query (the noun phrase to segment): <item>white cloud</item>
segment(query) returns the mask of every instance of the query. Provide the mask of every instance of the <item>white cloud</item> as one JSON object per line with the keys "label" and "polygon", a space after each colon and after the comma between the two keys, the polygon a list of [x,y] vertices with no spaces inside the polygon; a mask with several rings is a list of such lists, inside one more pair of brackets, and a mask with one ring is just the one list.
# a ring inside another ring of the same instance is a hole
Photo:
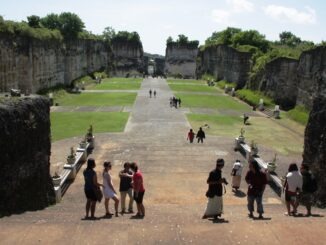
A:
{"label": "white cloud", "polygon": [[278,5],[268,5],[268,6],[264,8],[264,10],[265,14],[275,19],[280,21],[291,22],[298,24],[312,24],[316,23],[317,19],[316,15],[316,11],[310,7],[305,7],[305,11],[300,11],[294,8],[291,8]]}
{"label": "white cloud", "polygon": [[230,24],[231,20],[230,19],[231,14],[230,11],[215,9],[213,11],[212,9],[211,15],[213,20],[218,23],[223,24]]}
{"label": "white cloud", "polygon": [[254,10],[254,4],[251,2],[247,0],[227,0],[228,4],[231,5],[232,11],[235,12],[239,13],[242,12],[253,12]]}

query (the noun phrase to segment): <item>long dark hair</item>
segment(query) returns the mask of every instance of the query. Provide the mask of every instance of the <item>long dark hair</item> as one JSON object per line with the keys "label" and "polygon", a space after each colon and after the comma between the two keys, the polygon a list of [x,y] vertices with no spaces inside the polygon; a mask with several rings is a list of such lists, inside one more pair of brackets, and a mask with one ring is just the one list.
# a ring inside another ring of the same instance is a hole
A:
{"label": "long dark hair", "polygon": [[90,170],[94,168],[95,166],[95,160],[93,158],[89,158],[87,161],[87,170]]}
{"label": "long dark hair", "polygon": [[137,163],[135,162],[133,162],[130,164],[130,168],[135,172],[137,172],[138,168]]}
{"label": "long dark hair", "polygon": [[259,173],[260,172],[260,168],[259,164],[255,161],[252,161],[251,163],[253,167],[254,168],[256,173]]}

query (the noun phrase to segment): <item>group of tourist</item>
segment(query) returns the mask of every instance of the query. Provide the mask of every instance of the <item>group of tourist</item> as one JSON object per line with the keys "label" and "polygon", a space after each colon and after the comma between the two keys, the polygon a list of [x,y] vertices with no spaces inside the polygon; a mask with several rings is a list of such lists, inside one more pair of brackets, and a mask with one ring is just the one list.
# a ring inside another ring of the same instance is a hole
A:
{"label": "group of tourist", "polygon": [[[311,216],[311,210],[313,194],[317,189],[317,183],[307,164],[302,164],[300,171],[295,163],[291,163],[289,167],[285,182],[283,187],[286,203],[287,211],[284,215],[296,215],[299,204],[300,203],[306,207],[306,216]],[[256,160],[249,163],[249,169],[245,177],[245,179],[248,185],[247,196],[247,205],[249,218],[254,218],[254,203],[256,202],[257,207],[256,209],[259,219],[263,219],[264,210],[262,201],[263,195],[267,182],[267,176],[265,171],[261,170]],[[208,188],[206,195],[208,198],[207,206],[204,214],[202,218],[205,219],[211,217],[216,219],[222,215],[223,211],[223,184],[227,186],[228,182],[222,176],[222,170],[224,166],[224,159],[217,159],[215,169],[211,171],[207,180]],[[237,192],[240,187],[243,164],[238,160],[236,160],[231,171],[232,181],[232,191]],[[291,205],[293,209],[291,210]]]}
{"label": "group of tourist", "polygon": [[174,97],[170,97],[170,106],[171,108],[174,107],[176,108],[181,107],[181,99],[179,98],[177,98],[173,96]]}
{"label": "group of tourist", "polygon": [[[89,158],[87,162],[87,168],[83,171],[85,182],[84,189],[87,200],[86,205],[86,219],[95,219],[96,202],[101,200],[101,196],[98,195],[99,188],[102,187],[103,195],[105,200],[104,204],[106,212],[104,216],[111,216],[114,214],[109,212],[109,201],[111,198],[114,202],[115,214],[116,218],[119,216],[118,209],[120,201],[116,190],[113,185],[111,174],[112,165],[110,161],[105,161],[103,165],[104,169],[102,174],[103,180],[103,184],[98,183],[97,175],[94,169],[96,165],[94,159]],[[119,172],[120,182],[119,190],[121,201],[121,214],[127,213],[125,205],[126,201],[126,197],[128,194],[129,198],[128,213],[133,213],[133,201],[135,201],[137,205],[137,213],[134,217],[143,218],[145,215],[145,208],[143,204],[143,199],[145,191],[142,173],[138,168],[137,163],[133,162],[132,163],[126,162],[123,169]]]}
{"label": "group of tourist", "polygon": [[151,99],[152,97],[152,93],[154,97],[155,99],[157,94],[156,90],[151,91],[153,90],[151,88],[149,91],[149,95]]}
{"label": "group of tourist", "polygon": [[198,144],[199,142],[203,143],[203,139],[205,138],[205,133],[202,129],[202,127],[200,127],[197,133],[197,134],[194,133],[192,129],[190,129],[187,135],[187,141],[188,139],[190,143],[193,143],[193,141],[196,134],[196,138],[198,139]]}

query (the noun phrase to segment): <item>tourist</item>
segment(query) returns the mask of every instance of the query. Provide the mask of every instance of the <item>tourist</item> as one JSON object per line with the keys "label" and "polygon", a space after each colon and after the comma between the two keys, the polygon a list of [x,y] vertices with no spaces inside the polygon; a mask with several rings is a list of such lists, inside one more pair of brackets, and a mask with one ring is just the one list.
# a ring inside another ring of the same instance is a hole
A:
{"label": "tourist", "polygon": [[153,93],[154,97],[155,99],[156,97],[156,95],[157,93],[155,89]]}
{"label": "tourist", "polygon": [[177,101],[178,102],[178,106],[181,107],[181,99],[179,97]]}
{"label": "tourist", "polygon": [[152,90],[150,88],[149,93],[150,99],[152,96]]}
{"label": "tourist", "polygon": [[129,197],[129,202],[128,211],[129,213],[133,213],[133,202],[131,178],[130,178],[125,174],[132,175],[133,175],[132,171],[130,169],[130,164],[131,163],[127,162],[125,163],[124,164],[124,169],[119,173],[120,181],[120,188],[119,188],[121,199],[121,213],[124,214],[126,210],[125,209],[126,196],[128,195]]}
{"label": "tourist", "polygon": [[[85,194],[87,199],[86,206],[86,214],[85,219],[95,219],[95,213],[97,198],[95,192],[95,188],[97,188],[104,185],[99,184],[97,181],[97,175],[95,171],[94,172],[95,165],[96,167],[95,161],[92,157],[87,160],[87,167],[84,171],[83,173],[85,182],[84,189]],[[89,211],[91,212],[91,216],[89,216]]]}
{"label": "tourist", "polygon": [[241,160],[236,160],[234,164],[233,163],[233,168],[231,173],[232,179],[232,191],[237,192],[240,187],[241,181],[241,177],[242,173],[243,165],[240,161]]}
{"label": "tourist", "polygon": [[103,194],[105,199],[105,203],[104,203],[106,211],[106,216],[113,215],[113,214],[109,212],[109,201],[111,197],[114,200],[115,204],[115,216],[118,217],[118,210],[119,200],[117,196],[116,192],[113,186],[112,179],[109,171],[113,168],[112,167],[111,162],[106,161],[104,162],[103,179],[103,183],[104,187],[103,190]]}
{"label": "tourist", "polygon": [[228,184],[224,177],[223,179],[222,176],[222,169],[224,166],[224,160],[222,159],[217,159],[216,164],[216,168],[210,172],[209,176],[207,180],[208,187],[208,191],[206,193],[207,198],[208,196],[208,201],[206,209],[204,214],[202,218],[205,219],[210,217],[214,217],[214,219],[216,219],[222,215],[223,211],[223,201],[222,197],[223,193],[223,188],[222,184]]}
{"label": "tourist", "polygon": [[[299,192],[302,190],[302,186],[303,182],[301,173],[300,173],[296,163],[291,163],[289,166],[288,171],[284,185],[285,195],[285,199],[287,210],[288,211],[284,214],[287,215],[294,215],[297,213],[298,201],[297,197]],[[293,209],[293,211],[291,211],[291,210],[291,205]]]}
{"label": "tourist", "polygon": [[188,139],[190,143],[193,143],[193,141],[195,134],[191,128],[190,131],[189,130],[187,137],[187,141]]}
{"label": "tourist", "polygon": [[134,161],[130,166],[131,169],[134,173],[132,177],[133,183],[134,195],[134,199],[137,205],[137,212],[136,217],[143,218],[145,215],[145,208],[143,204],[143,199],[145,191],[143,177],[141,172],[138,168],[138,166]]}
{"label": "tourist", "polygon": [[243,115],[243,121],[244,125],[247,125],[247,120],[248,122],[249,117],[245,112]]}
{"label": "tourist", "polygon": [[307,212],[305,216],[311,216],[311,210],[313,198],[313,194],[317,189],[317,183],[315,178],[309,169],[309,166],[306,164],[302,164],[300,170],[302,177],[303,180],[302,191],[300,194],[300,203],[306,207]]}
{"label": "tourist", "polygon": [[254,213],[254,203],[256,200],[257,208],[257,212],[259,215],[258,219],[262,219],[263,217],[264,210],[263,209],[262,198],[267,182],[266,174],[260,170],[260,168],[257,162],[255,161],[251,161],[249,165],[249,170],[246,175],[245,179],[248,184],[247,201],[248,201],[247,208],[248,206],[249,215],[247,215],[251,218],[254,218],[253,211]]}
{"label": "tourist", "polygon": [[205,139],[205,133],[200,126],[198,133],[197,131],[197,133],[196,137],[198,140],[197,144],[198,143],[200,142],[203,143],[203,141],[204,137]]}

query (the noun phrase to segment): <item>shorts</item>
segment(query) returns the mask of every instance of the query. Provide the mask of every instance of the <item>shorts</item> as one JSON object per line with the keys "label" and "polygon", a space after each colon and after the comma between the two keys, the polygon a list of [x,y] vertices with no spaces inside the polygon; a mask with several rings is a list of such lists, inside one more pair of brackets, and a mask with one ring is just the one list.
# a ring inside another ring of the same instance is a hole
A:
{"label": "shorts", "polygon": [[142,204],[144,195],[145,192],[138,192],[138,196],[136,198],[135,193],[134,191],[134,199],[137,204]]}
{"label": "shorts", "polygon": [[94,190],[86,190],[85,188],[84,192],[85,191],[86,198],[92,200],[93,201],[97,201],[97,198],[95,194]]}
{"label": "shorts", "polygon": [[286,191],[285,194],[285,200],[288,202],[292,202],[290,201],[295,202],[297,201],[297,194],[293,192]]}

